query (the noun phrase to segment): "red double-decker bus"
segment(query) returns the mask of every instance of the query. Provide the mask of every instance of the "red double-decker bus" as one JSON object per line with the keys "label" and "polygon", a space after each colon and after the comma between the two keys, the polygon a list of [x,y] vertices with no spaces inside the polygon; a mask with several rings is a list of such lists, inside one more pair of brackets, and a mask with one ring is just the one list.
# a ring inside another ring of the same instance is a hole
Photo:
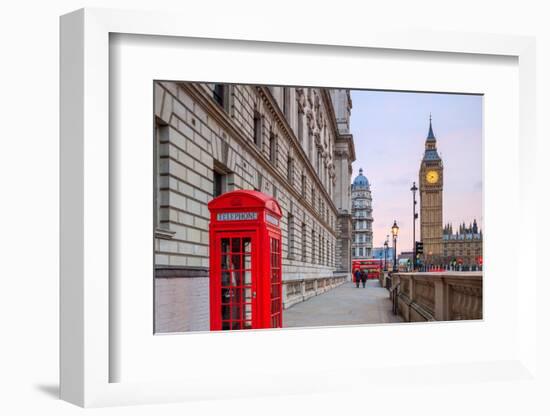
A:
{"label": "red double-decker bus", "polygon": [[383,266],[383,260],[375,259],[369,259],[365,260],[352,260],[353,279],[355,283],[355,270],[364,270],[367,274],[368,279],[379,279]]}

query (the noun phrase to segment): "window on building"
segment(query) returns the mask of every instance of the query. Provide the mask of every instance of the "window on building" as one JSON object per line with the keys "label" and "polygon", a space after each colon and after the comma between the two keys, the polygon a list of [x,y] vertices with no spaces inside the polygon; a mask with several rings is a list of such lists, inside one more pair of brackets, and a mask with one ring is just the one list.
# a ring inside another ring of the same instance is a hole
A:
{"label": "window on building", "polygon": [[213,171],[213,181],[214,179],[213,196],[214,198],[228,191],[228,182],[229,174],[225,171],[218,167],[215,167]]}
{"label": "window on building", "polygon": [[307,253],[306,252],[306,236],[307,231],[305,222],[302,222],[301,231],[301,258],[302,262],[305,262]]}
{"label": "window on building", "polygon": [[277,148],[276,137],[274,133],[270,133],[269,140],[269,159],[272,163],[276,165],[277,159]]}
{"label": "window on building", "polygon": [[287,158],[287,179],[288,181],[292,186],[293,182],[293,160],[291,156],[289,155]]}
{"label": "window on building", "polygon": [[317,170],[317,173],[320,177],[321,173],[321,158],[322,158],[321,154],[321,150],[319,147],[317,150],[317,162],[316,166]]}
{"label": "window on building", "polygon": [[225,110],[228,111],[229,107],[229,89],[228,85],[224,84],[214,84],[214,87],[212,91],[213,97],[216,102]]}
{"label": "window on building", "polygon": [[154,205],[155,203],[154,222],[156,228],[161,228],[160,215],[161,206],[160,187],[161,174],[160,165],[161,156],[160,151],[160,142],[168,142],[169,126],[163,123],[157,122],[155,128],[154,164]]}
{"label": "window on building", "polygon": [[307,182],[305,173],[303,171],[301,178],[301,184],[302,196],[305,197],[306,195],[306,190]]}
{"label": "window on building", "polygon": [[292,259],[294,258],[295,244],[295,234],[294,221],[294,217],[293,215],[289,213],[288,216],[288,225],[287,223],[288,229],[288,258]]}
{"label": "window on building", "polygon": [[257,147],[261,149],[262,145],[262,128],[263,122],[262,117],[260,113],[256,111],[254,114],[254,142]]}
{"label": "window on building", "polygon": [[311,255],[311,263],[315,263],[316,253],[316,239],[315,232],[312,228],[311,235],[312,248]]}
{"label": "window on building", "polygon": [[319,234],[319,254],[318,263],[321,264],[323,263],[323,240],[321,234]]}
{"label": "window on building", "polygon": [[359,256],[362,257],[363,257],[363,253],[364,253],[363,247],[360,247],[359,250]]}
{"label": "window on building", "polygon": [[261,172],[257,172],[257,179],[254,188],[255,192],[256,191],[262,192],[263,188],[263,176]]}

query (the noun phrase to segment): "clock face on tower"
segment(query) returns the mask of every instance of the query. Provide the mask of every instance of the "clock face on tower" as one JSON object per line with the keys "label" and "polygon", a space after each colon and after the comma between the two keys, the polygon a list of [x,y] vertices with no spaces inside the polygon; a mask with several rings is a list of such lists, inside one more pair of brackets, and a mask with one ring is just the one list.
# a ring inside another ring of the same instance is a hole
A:
{"label": "clock face on tower", "polygon": [[431,184],[434,184],[438,182],[439,176],[438,172],[433,170],[431,170],[426,173],[426,181]]}

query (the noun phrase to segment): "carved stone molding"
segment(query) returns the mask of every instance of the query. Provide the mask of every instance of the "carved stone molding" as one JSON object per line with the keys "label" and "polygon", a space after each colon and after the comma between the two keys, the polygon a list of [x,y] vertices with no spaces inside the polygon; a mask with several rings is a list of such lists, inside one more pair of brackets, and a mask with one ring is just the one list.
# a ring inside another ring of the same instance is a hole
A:
{"label": "carved stone molding", "polygon": [[334,152],[334,156],[340,159],[340,158],[345,159],[349,159],[350,155],[348,151],[346,150],[335,150]]}

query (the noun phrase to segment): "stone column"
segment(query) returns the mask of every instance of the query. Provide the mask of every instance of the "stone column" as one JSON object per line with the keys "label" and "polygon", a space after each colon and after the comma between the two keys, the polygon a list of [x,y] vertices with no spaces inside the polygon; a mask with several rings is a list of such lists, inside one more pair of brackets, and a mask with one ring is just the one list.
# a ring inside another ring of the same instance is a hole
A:
{"label": "stone column", "polygon": [[444,284],[443,280],[440,275],[439,277],[434,277],[434,318],[438,321],[443,321],[448,319],[448,306],[449,302],[448,295],[448,285]]}
{"label": "stone column", "polygon": [[335,143],[334,157],[335,175],[336,184],[335,189],[334,202],[338,210],[337,243],[337,251],[338,257],[336,261],[337,272],[342,272],[351,273],[351,246],[352,240],[351,201],[350,195],[351,173],[351,164],[355,159],[353,140],[353,136],[350,134],[339,135]]}

